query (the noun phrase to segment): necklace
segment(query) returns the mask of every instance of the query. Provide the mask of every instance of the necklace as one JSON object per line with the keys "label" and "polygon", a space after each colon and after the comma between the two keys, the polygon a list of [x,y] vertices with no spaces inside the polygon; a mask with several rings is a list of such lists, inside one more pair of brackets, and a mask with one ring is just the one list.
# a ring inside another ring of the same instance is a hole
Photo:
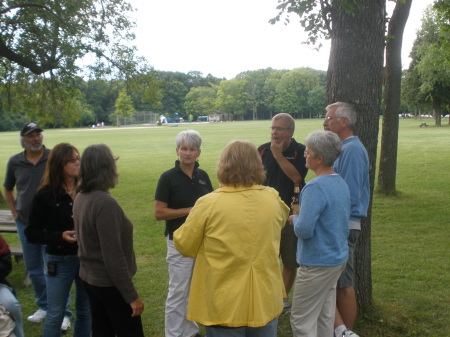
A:
{"label": "necklace", "polygon": [[64,189],[67,194],[73,199],[76,193],[75,185],[74,187],[73,185],[72,189],[70,189],[66,187]]}
{"label": "necklace", "polygon": [[67,189],[65,190],[68,195],[72,196],[74,194],[75,190],[76,189],[68,190]]}

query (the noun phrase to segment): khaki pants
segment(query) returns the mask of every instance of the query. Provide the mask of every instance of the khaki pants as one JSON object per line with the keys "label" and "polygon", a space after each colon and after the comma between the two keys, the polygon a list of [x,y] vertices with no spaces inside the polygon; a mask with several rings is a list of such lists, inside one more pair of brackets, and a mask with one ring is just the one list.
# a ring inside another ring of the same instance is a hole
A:
{"label": "khaki pants", "polygon": [[301,266],[298,269],[293,298],[291,313],[291,326],[294,337],[326,337],[333,336],[336,301],[336,284],[338,279],[345,267],[345,263],[339,266],[329,267]]}

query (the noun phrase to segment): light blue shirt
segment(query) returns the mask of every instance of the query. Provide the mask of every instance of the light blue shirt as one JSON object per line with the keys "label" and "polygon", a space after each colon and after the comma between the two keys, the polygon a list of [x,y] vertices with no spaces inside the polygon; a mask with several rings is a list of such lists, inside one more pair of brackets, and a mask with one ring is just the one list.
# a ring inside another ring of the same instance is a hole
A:
{"label": "light blue shirt", "polygon": [[309,266],[335,266],[340,265],[346,262],[348,258],[348,247],[347,240],[349,229],[350,205],[350,194],[346,183],[338,174],[320,176],[307,183],[301,192],[300,203],[300,214],[294,218],[294,229],[295,233],[298,238],[296,259],[298,264]]}
{"label": "light blue shirt", "polygon": [[351,213],[350,220],[360,222],[360,219],[366,217],[369,203],[370,195],[369,170],[369,161],[366,149],[357,136],[353,136],[342,141],[342,153],[333,165],[333,170],[341,176],[347,184],[349,188],[351,200]]}

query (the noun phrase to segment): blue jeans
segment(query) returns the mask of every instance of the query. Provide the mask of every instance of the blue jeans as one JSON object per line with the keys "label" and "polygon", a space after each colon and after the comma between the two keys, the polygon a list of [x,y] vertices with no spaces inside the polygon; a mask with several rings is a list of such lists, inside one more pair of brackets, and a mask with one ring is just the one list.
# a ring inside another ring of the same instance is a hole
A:
{"label": "blue jeans", "polygon": [[209,337],[277,337],[277,332],[278,318],[276,318],[264,326],[260,327],[238,327],[236,328],[220,326],[206,326],[206,336]]}
{"label": "blue jeans", "polygon": [[47,260],[56,263],[56,275],[47,275],[48,302],[48,308],[43,331],[43,336],[48,337],[61,337],[61,325],[66,314],[66,308],[72,284],[75,283],[76,288],[75,305],[76,313],[73,337],[89,337],[91,333],[91,317],[89,305],[89,300],[82,281],[79,277],[80,262],[78,256],[63,256],[47,254]]}
{"label": "blue jeans", "polygon": [[46,286],[45,263],[45,245],[33,244],[28,242],[25,235],[25,231],[26,225],[17,219],[16,223],[19,239],[22,247],[24,260],[27,273],[28,273],[31,281],[35,296],[35,301],[39,308],[46,311],[47,309],[47,295]]}
{"label": "blue jeans", "polygon": [[0,302],[4,305],[7,310],[11,312],[15,319],[15,328],[13,331],[16,337],[24,337],[24,333],[23,329],[22,318],[21,307],[17,299],[13,293],[11,288],[4,284],[0,284]]}

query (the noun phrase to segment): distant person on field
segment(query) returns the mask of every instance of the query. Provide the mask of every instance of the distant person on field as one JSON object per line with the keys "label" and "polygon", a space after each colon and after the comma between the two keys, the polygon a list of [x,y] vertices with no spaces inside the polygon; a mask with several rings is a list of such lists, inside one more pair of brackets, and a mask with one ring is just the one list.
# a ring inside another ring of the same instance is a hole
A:
{"label": "distant person on field", "polygon": [[141,317],[144,310],[144,305],[137,292],[132,279],[137,270],[135,255],[133,247],[133,225],[116,200],[110,194],[109,190],[115,187],[118,181],[116,162],[109,147],[103,144],[88,146],[84,151],[81,159],[78,192],[73,207],[74,222],[78,245],[78,255],[80,259],[80,277],[83,281],[89,297],[92,319],[92,337],[144,337]]}
{"label": "distant person on field", "polygon": [[[47,158],[50,152],[43,144],[43,130],[35,123],[31,122],[25,124],[20,131],[20,143],[25,150],[13,156],[8,161],[4,184],[5,192],[5,198],[13,216],[16,224],[19,238],[22,248],[26,270],[29,275],[34,292],[35,297],[35,301],[39,309],[32,315],[28,317],[28,321],[36,323],[41,322],[45,318],[47,310],[47,301],[46,280],[44,260],[45,248],[42,244],[29,243],[26,238],[25,234],[25,230],[28,225],[28,221],[32,200],[39,186],[45,169]],[[14,187],[16,190],[16,197],[14,194]]]}
{"label": "distant person on field", "polygon": [[24,334],[22,322],[22,316],[21,307],[19,302],[13,289],[6,279],[12,270],[12,264],[11,253],[8,245],[2,236],[0,234],[0,302],[12,315],[15,321],[15,325],[13,333],[16,337],[24,337]]}
{"label": "distant person on field", "polygon": [[192,271],[195,259],[182,256],[173,245],[173,232],[183,224],[197,199],[213,191],[212,185],[208,174],[199,168],[198,159],[201,153],[201,146],[202,140],[200,134],[193,130],[180,132],[176,139],[176,153],[178,157],[173,168],[163,173],[159,180],[155,196],[154,215],[159,220],[166,220],[166,227],[165,232],[167,247],[167,262],[169,270],[169,289],[165,309],[165,337],[184,337],[197,336],[199,329],[197,323],[186,319],[186,315]]}
{"label": "distant person on field", "polygon": [[348,221],[350,213],[350,194],[346,183],[331,167],[340,154],[342,149],[339,138],[334,133],[325,131],[317,131],[308,135],[305,141],[306,149],[304,155],[306,159],[306,167],[314,172],[317,177],[305,184],[300,197],[300,215],[290,217],[295,233],[298,237],[297,260],[299,266],[293,297],[291,316],[291,326],[294,337],[315,337],[332,336],[336,302],[336,283],[346,264],[348,257],[347,239],[348,235]]}
{"label": "distant person on field", "polygon": [[[271,131],[271,142],[262,145],[258,148],[266,173],[267,178],[263,184],[275,188],[279,193],[281,198],[289,208],[294,194],[294,184],[299,184],[300,190],[304,184],[306,175],[308,170],[305,166],[305,159],[303,155],[305,148],[303,144],[297,143],[293,136],[295,128],[295,122],[291,115],[285,113],[281,113],[274,116],[272,120]],[[296,261],[297,239],[291,225],[287,222],[281,233],[280,255],[283,264],[282,275],[287,297],[288,296],[294,283],[298,266]],[[284,300],[284,312],[290,312],[290,305],[286,297]]]}
{"label": "distant person on field", "polygon": [[348,240],[349,257],[346,268],[339,280],[337,286],[337,304],[335,322],[335,337],[360,337],[352,331],[357,314],[357,306],[356,297],[354,289],[354,257],[355,248],[361,231],[361,219],[367,216],[367,212],[370,196],[369,171],[369,161],[367,151],[357,136],[354,135],[353,130],[356,123],[356,113],[354,107],[348,103],[340,102],[336,102],[326,107],[326,116],[323,125],[324,129],[336,133],[342,142],[342,153],[333,165],[333,170],[341,176],[346,182],[350,190],[351,202],[351,211],[349,225],[350,230]]}
{"label": "distant person on field", "polygon": [[33,200],[30,214],[29,225],[25,231],[28,241],[32,243],[44,244],[46,248],[47,274],[47,288],[48,308],[43,330],[43,337],[61,337],[61,331],[67,331],[70,326],[70,319],[65,314],[66,304],[70,296],[72,284],[76,286],[75,305],[75,322],[73,336],[78,337],[89,337],[91,333],[91,317],[88,297],[83,284],[79,276],[80,261],[77,255],[78,248],[72,213],[72,206],[75,198],[80,162],[78,150],[72,145],[67,143],[60,143],[53,148],[48,157],[46,168],[41,185]]}
{"label": "distant person on field", "polygon": [[174,246],[182,254],[196,259],[189,296],[187,318],[201,323],[206,326],[206,336],[211,337],[234,336],[276,337],[278,318],[283,309],[283,286],[279,263],[279,246],[281,231],[288,217],[289,209],[281,199],[275,189],[261,185],[265,178],[262,162],[255,146],[251,142],[235,141],[225,147],[219,158],[217,174],[221,187],[213,192],[197,200],[185,222],[174,234]]}

